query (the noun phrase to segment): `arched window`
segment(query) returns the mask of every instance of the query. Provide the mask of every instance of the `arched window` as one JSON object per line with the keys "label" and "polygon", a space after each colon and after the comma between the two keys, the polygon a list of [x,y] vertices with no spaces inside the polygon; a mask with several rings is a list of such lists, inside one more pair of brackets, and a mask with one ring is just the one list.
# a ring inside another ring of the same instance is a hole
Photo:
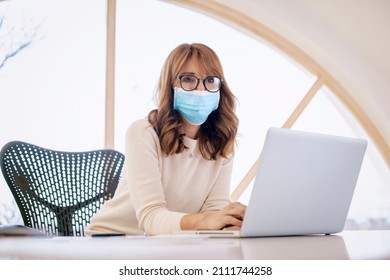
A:
{"label": "arched window", "polygon": [[[230,14],[224,20],[230,20],[229,26],[212,17],[222,17],[224,12],[215,1],[178,1],[190,5],[190,9],[158,1],[143,1],[139,3],[120,0],[117,4],[117,32],[116,137],[116,147],[122,149],[125,129],[134,118],[143,118],[153,106],[152,98],[161,66],[168,53],[177,45],[183,42],[202,42],[211,46],[220,56],[229,84],[239,101],[238,112],[240,123],[237,152],[234,166],[232,182],[232,193],[259,156],[267,128],[271,126],[280,127],[284,125],[295,129],[369,139],[369,145],[349,214],[347,228],[362,228],[389,227],[390,204],[388,199],[390,195],[390,176],[385,160],[355,114],[340,101],[340,96],[345,97],[347,93],[340,91],[337,95],[333,92],[340,86],[334,81],[329,81],[329,75],[319,76],[324,73],[314,61],[307,60],[308,68],[284,51],[290,47],[277,44],[270,44],[270,37],[276,39],[276,34],[271,32],[267,34],[260,32],[264,37],[249,35],[250,25],[246,31],[230,27],[231,24],[243,23],[245,19],[239,13],[234,23],[234,15]],[[238,197],[241,202],[247,202],[251,188],[251,182],[245,192]],[[255,24],[248,19],[247,24]]]}
{"label": "arched window", "polygon": [[[124,151],[124,137],[127,126],[135,120],[144,117],[154,107],[153,96],[163,62],[172,49],[182,42],[199,42],[207,44],[215,50],[221,59],[229,85],[239,101],[237,111],[240,120],[239,135],[232,181],[232,193],[260,154],[266,131],[270,126],[286,126],[296,129],[369,139],[369,145],[351,207],[348,227],[365,228],[384,227],[389,228],[390,204],[390,176],[388,167],[381,151],[377,149],[377,142],[367,132],[367,124],[364,117],[358,118],[356,108],[348,105],[347,93],[311,60],[303,63],[288,51],[290,46],[281,44],[278,36],[239,14],[224,13],[230,17],[223,17],[222,10],[217,1],[202,1],[210,6],[197,6],[201,1],[184,1],[196,11],[162,1],[149,0],[137,1],[116,0],[115,107],[115,148]],[[0,29],[0,37],[6,25],[14,26],[24,21],[24,27],[39,26],[38,35],[31,46],[21,52],[0,69],[0,112],[1,126],[0,145],[15,139],[29,141],[56,149],[69,150],[93,149],[104,145],[106,23],[106,1],[67,1],[55,4],[48,0],[36,0],[33,4],[26,0],[0,2],[0,12],[3,20]],[[250,182],[248,187],[238,199],[246,203],[251,187]],[[0,180],[0,193],[6,189],[5,183]],[[246,23],[239,28],[231,28],[232,24],[240,27],[240,23]]]}

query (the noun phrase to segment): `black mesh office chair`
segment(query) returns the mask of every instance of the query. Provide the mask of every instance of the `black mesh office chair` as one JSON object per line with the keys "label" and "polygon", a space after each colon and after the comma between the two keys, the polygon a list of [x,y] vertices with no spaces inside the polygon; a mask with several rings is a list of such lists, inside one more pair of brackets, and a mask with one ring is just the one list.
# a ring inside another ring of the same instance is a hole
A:
{"label": "black mesh office chair", "polygon": [[85,227],[89,224],[90,218],[100,209],[104,202],[112,198],[117,187],[124,162],[124,155],[114,150],[106,149],[84,152],[66,152],[50,150],[24,142],[14,141],[6,144],[0,152],[0,163],[2,172],[18,206],[25,225],[33,228],[40,229],[52,236],[83,236]]}

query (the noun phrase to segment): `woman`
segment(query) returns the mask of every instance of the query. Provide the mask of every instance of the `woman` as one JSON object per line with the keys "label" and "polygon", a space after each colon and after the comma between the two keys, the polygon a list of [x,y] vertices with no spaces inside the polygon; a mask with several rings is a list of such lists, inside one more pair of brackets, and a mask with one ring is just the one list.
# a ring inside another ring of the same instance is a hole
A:
{"label": "woman", "polygon": [[126,160],[123,177],[113,199],[106,202],[100,211],[91,219],[91,223],[86,230],[87,234],[98,233],[155,234],[171,234],[176,231],[190,229],[240,229],[246,207],[238,202],[230,204],[229,197],[235,139],[237,132],[238,120],[234,112],[235,106],[235,99],[227,85],[219,59],[213,50],[202,44],[182,44],[175,48],[168,57],[163,67],[158,86],[158,108],[150,112],[147,119],[138,120],[129,127],[126,134]]}

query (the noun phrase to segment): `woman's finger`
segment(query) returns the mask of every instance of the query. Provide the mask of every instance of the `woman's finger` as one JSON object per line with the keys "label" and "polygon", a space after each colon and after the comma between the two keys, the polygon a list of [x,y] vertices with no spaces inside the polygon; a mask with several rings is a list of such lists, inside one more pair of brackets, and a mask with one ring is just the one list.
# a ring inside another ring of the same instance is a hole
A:
{"label": "woman's finger", "polygon": [[223,221],[224,227],[229,226],[237,226],[241,227],[242,224],[242,220],[237,218],[233,216],[228,215],[224,215],[226,216],[223,216],[222,223]]}

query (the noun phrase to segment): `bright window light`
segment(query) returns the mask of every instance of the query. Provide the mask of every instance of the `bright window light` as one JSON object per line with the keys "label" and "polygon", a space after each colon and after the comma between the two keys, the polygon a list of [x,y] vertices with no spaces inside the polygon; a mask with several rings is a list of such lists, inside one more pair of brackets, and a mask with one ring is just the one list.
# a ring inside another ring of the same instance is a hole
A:
{"label": "bright window light", "polygon": [[[106,2],[90,0],[79,1],[16,0],[0,2],[0,62],[15,49],[14,42],[23,43],[29,36],[33,39],[30,45],[8,59],[0,69],[0,130],[0,146],[12,140],[21,140],[54,149],[79,151],[102,148],[104,144],[106,20]],[[124,152],[125,129],[136,119],[145,118],[150,110],[156,108],[153,99],[160,71],[164,61],[173,48],[182,43],[200,42],[210,46],[219,56],[225,71],[226,80],[238,100],[237,114],[240,120],[239,133],[231,186],[232,192],[260,154],[266,132],[269,127],[281,127],[313,84],[317,78],[268,43],[255,39],[203,14],[161,1],[149,0],[137,1],[117,0],[116,46],[115,149]],[[293,127],[300,130],[364,138],[369,140],[368,150],[363,165],[349,215],[348,228],[390,228],[390,182],[388,169],[377,149],[354,118],[327,88],[321,88]],[[0,222],[14,221],[1,207],[10,204],[12,199],[5,182],[0,178]],[[239,199],[247,204],[251,189],[251,184]]]}

